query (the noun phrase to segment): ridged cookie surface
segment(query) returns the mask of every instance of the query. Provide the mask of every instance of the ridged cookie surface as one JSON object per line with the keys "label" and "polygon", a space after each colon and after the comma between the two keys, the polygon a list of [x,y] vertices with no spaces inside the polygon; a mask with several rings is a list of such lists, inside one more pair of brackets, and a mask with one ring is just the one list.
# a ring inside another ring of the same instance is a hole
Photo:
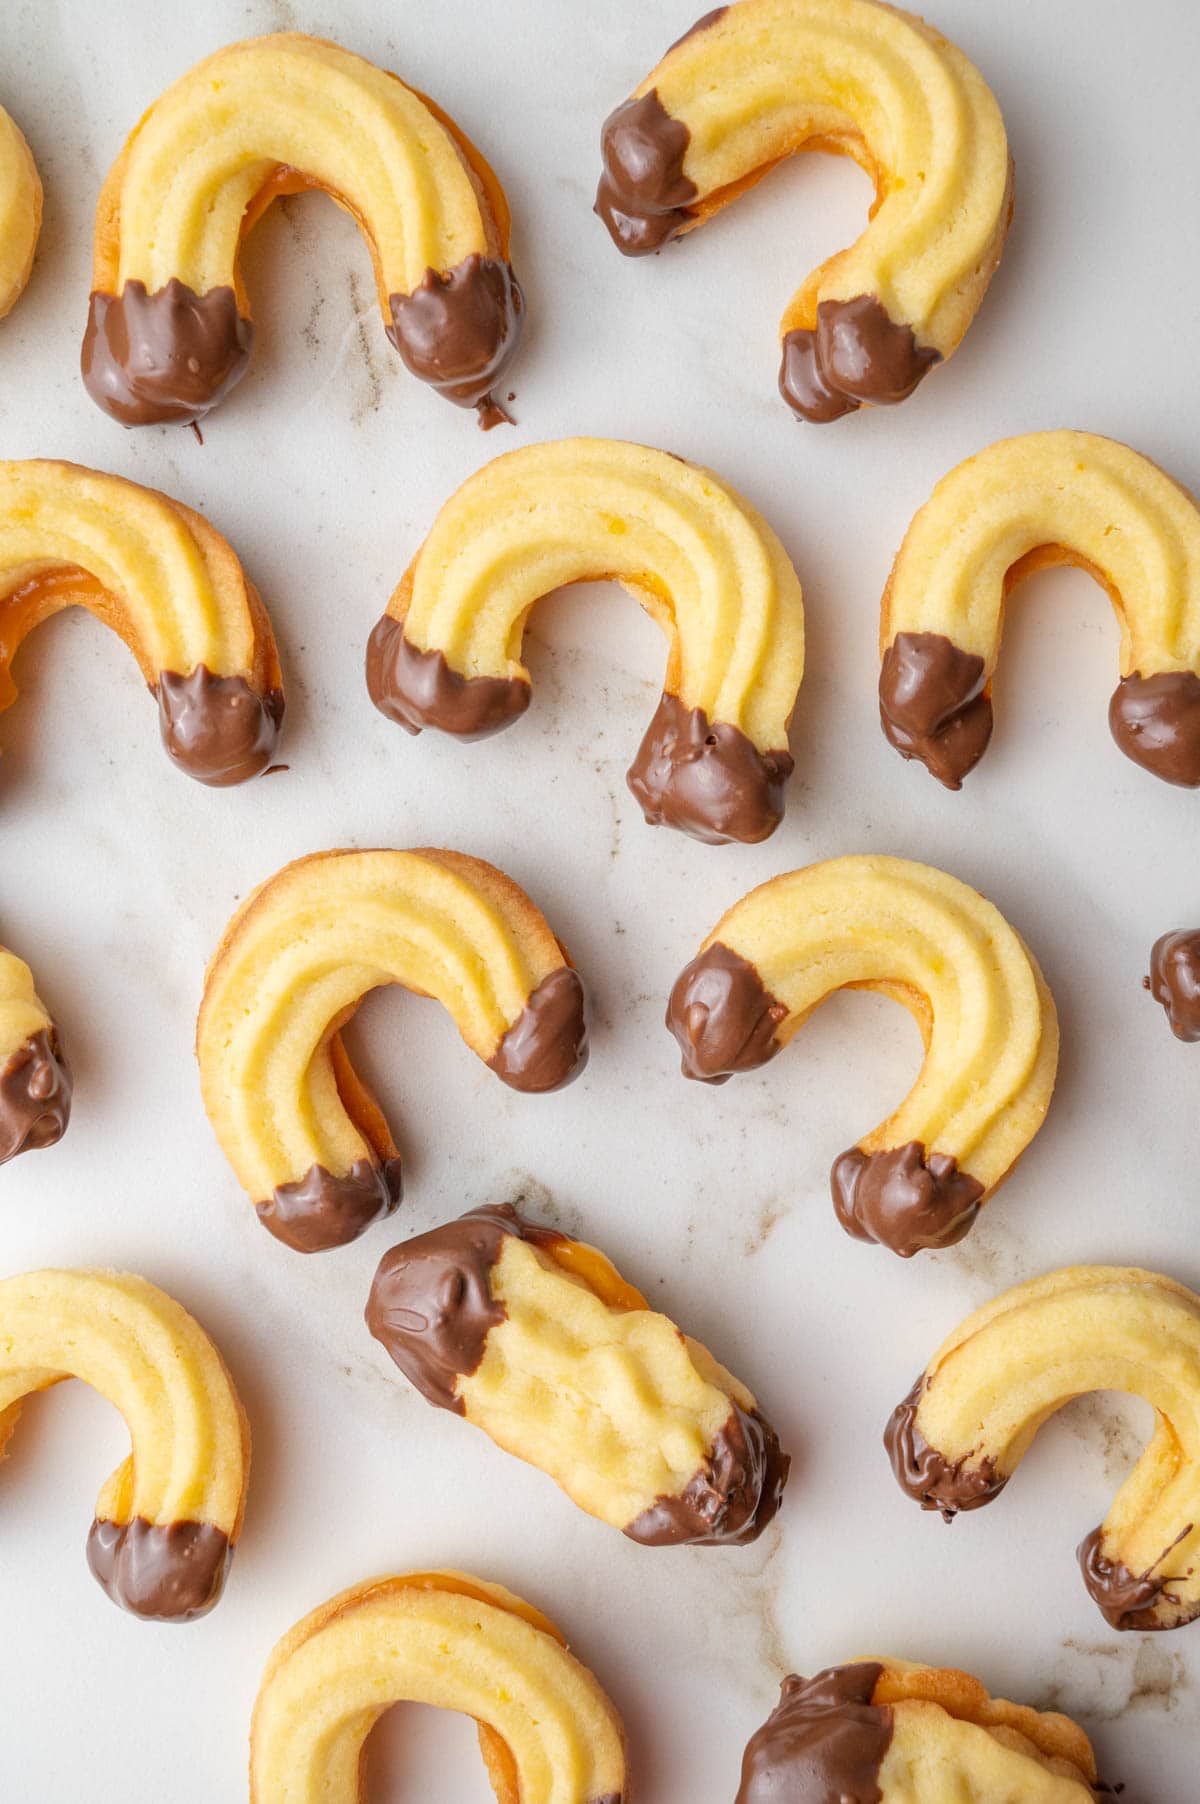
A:
{"label": "ridged cookie surface", "polygon": [[10,115],[0,106],[0,318],[4,317],[16,303],[29,278],[41,226],[43,194],[40,178],[28,143]]}

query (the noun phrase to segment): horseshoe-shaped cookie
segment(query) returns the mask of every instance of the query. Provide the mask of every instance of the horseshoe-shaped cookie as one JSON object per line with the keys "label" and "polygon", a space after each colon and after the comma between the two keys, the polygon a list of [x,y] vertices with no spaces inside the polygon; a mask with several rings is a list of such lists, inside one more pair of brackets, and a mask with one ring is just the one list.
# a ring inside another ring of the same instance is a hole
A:
{"label": "horseshoe-shaped cookie", "polygon": [[668,635],[670,645],[664,693],[627,779],[649,823],[671,825],[709,842],[763,840],[783,816],[783,785],[793,768],[786,733],[803,672],[804,628],[801,586],[773,530],[720,477],[668,453],[620,441],[582,438],[539,444],[505,454],[476,473],[448,501],[371,635],[366,676],[374,705],[412,732],[433,726],[471,740],[499,730],[526,710],[531,680],[519,657],[526,618],[538,598],[567,583],[612,578],[629,590]]}
{"label": "horseshoe-shaped cookie", "polygon": [[157,701],[163,742],[173,761],[189,775],[209,785],[226,786],[246,780],[266,769],[275,748],[284,705],[275,641],[263,606],[228,543],[199,514],[164,495],[114,476],[51,460],[0,462],[0,711],[17,699],[11,664],[23,640],[41,621],[69,606],[81,605],[117,633],[133,654]]}
{"label": "horseshoe-shaped cookie", "polygon": [[543,916],[524,892],[494,867],[458,852],[423,850],[328,851],[299,859],[260,886],[233,917],[208,971],[196,1034],[204,1104],[223,1149],[269,1231],[298,1251],[311,1252],[347,1243],[398,1205],[401,1159],[377,1104],[349,1063],[340,1032],[368,991],[393,982],[444,1005],[470,1048],[512,1089],[535,1093],[557,1089],[577,1075],[586,1060],[583,986]]}
{"label": "horseshoe-shaped cookie", "polygon": [[1107,590],[1121,626],[1120,681],[1109,703],[1109,726],[1120,750],[1153,774],[1175,785],[1200,786],[1200,509],[1184,489],[1148,459],[1116,441],[1070,429],[1004,439],[964,462],[944,477],[912,521],[889,578],[882,605],[880,700],[882,731],[903,757],[918,759],[944,786],[956,790],[987,748],[992,729],[991,679],[999,656],[1005,599],[1012,588],[1033,570],[1066,563],[1084,568]]}
{"label": "horseshoe-shaped cookie", "polygon": [[854,157],[877,190],[869,224],[856,242],[811,273],[782,316],[781,394],[803,419],[827,423],[865,404],[905,400],[932,366],[949,357],[972,321],[1000,258],[1012,211],[1012,172],[1003,120],[991,91],[963,53],[920,18],[876,0],[743,0],[710,13],[677,42],[602,128],[603,171],[595,207],[620,250],[641,255],[695,228],[794,152],[816,148]]}
{"label": "horseshoe-shaped cookie", "polygon": [[336,45],[297,33],[281,33],[227,46],[195,67],[155,102],[134,129],[104,184],[97,209],[92,297],[81,363],[92,399],[125,426],[198,419],[219,402],[244,373],[253,340],[250,309],[238,266],[242,240],[277,196],[309,189],[325,190],[355,218],[370,250],[385,331],[411,371],[458,405],[476,407],[485,426],[508,417],[490,393],[516,351],[524,300],[508,261],[509,215],[502,189],[481,155],[440,108],[400,80]]}
{"label": "horseshoe-shaped cookie", "polygon": [[673,987],[666,1020],[682,1049],[684,1075],[714,1083],[761,1065],[783,1048],[819,1003],[840,988],[876,989],[907,1006],[921,1029],[926,1054],[918,1080],[896,1112],[835,1162],[831,1175],[835,1207],[842,1226],[856,1238],[879,1242],[904,1257],[959,1240],[1042,1124],[1057,1068],[1058,1028],[1053,1000],[1028,949],[991,903],[965,884],[931,867],[881,855],[841,857],[772,879],[728,910]]}
{"label": "horseshoe-shaped cookie", "polygon": [[91,1270],[41,1271],[0,1280],[0,1454],[16,1426],[23,1398],[69,1378],[79,1378],[105,1396],[125,1418],[133,1450],[101,1489],[86,1551],[92,1571],[111,1599],[142,1617],[181,1621],[203,1614],[218,1600],[241,1527],[249,1469],[250,1441],[245,1415],[219,1353],[197,1322],[176,1302],[141,1277]]}
{"label": "horseshoe-shaped cookie", "polygon": [[626,1781],[624,1733],[616,1711],[590,1672],[571,1654],[555,1624],[503,1587],[457,1572],[439,1571],[381,1578],[353,1587],[316,1609],[285,1635],[270,1656],[256,1701],[251,1734],[251,1804],[359,1804],[362,1747],[379,1716],[396,1701],[419,1702],[464,1713],[476,1719],[483,1758],[498,1804],[624,1804]]}
{"label": "horseshoe-shaped cookie", "polygon": [[23,135],[10,115],[0,106],[0,319],[14,307],[29,278],[41,225],[43,194],[40,178],[30,149]]}
{"label": "horseshoe-shaped cookie", "polygon": [[60,1045],[56,1026],[36,993],[32,971],[18,956],[0,946],[0,1165],[26,1150],[49,1147],[60,1140],[68,1125],[72,1090],[71,1074]]}
{"label": "horseshoe-shaped cookie", "polygon": [[969,1317],[947,1339],[888,1423],[885,1440],[899,1486],[927,1510],[940,1510],[945,1520],[993,1501],[1007,1484],[1044,1421],[1070,1399],[1094,1391],[1119,1391],[1143,1397],[1155,1410],[1154,1434],[1101,1524],[1080,1543],[1078,1557],[1087,1589],[1113,1629],[1178,1628],[1200,1612],[1200,1298],[1171,1279],[1136,1269],[1080,1266],[1057,1271],[1008,1290]]}

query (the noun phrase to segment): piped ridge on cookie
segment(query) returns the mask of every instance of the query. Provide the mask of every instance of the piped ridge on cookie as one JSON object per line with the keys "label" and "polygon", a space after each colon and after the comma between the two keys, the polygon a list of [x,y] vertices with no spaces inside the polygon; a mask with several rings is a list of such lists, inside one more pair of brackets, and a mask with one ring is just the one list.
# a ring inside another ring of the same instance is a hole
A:
{"label": "piped ridge on cookie", "polygon": [[42,184],[29,146],[12,117],[0,106],[0,319],[8,314],[25,288],[31,271],[41,225],[43,196]]}

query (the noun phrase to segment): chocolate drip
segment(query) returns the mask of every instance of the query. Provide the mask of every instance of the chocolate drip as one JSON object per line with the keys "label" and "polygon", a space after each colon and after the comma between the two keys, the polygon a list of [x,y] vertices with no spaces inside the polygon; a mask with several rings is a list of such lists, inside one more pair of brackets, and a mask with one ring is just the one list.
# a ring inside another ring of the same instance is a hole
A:
{"label": "chocolate drip", "polygon": [[464,1415],[464,1406],[457,1394],[457,1380],[479,1370],[489,1331],[507,1318],[504,1306],[491,1296],[490,1277],[508,1236],[547,1246],[564,1238],[524,1220],[510,1204],[480,1208],[391,1249],[379,1262],[364,1315],[369,1330],[416,1389],[433,1405]]}
{"label": "chocolate drip", "polygon": [[682,1071],[686,1077],[717,1084],[738,1072],[752,1070],[766,1063],[781,1049],[775,1033],[787,1016],[787,1007],[768,992],[755,965],[717,941],[690,962],[673,985],[665,1021],[682,1050]]}
{"label": "chocolate drip", "polygon": [[[1169,1579],[1152,1577],[1154,1567],[1137,1576],[1123,1562],[1111,1560],[1100,1551],[1104,1530],[1100,1526],[1087,1535],[1077,1548],[1077,1557],[1087,1590],[1110,1626],[1119,1631],[1135,1630],[1146,1631],[1178,1626],[1200,1613],[1200,1604],[1188,1616],[1174,1617],[1169,1623],[1161,1620],[1156,1607],[1160,1601],[1178,1605],[1180,1600],[1165,1589]],[[1168,1556],[1168,1548],[1155,1565]]]}
{"label": "chocolate drip", "polygon": [[578,973],[565,965],[549,973],[533,991],[519,1017],[506,1031],[488,1065],[507,1086],[525,1093],[544,1093],[559,1089],[574,1080],[585,1067],[588,1055],[584,989]]}
{"label": "chocolate drip", "polygon": [[927,1510],[939,1510],[947,1523],[958,1513],[982,1507],[999,1495],[1007,1482],[1007,1475],[998,1473],[994,1459],[986,1457],[971,1465],[965,1457],[953,1463],[927,1442],[916,1421],[919,1402],[928,1383],[923,1375],[893,1412],[883,1437],[895,1477],[902,1490]]}
{"label": "chocolate drip", "polygon": [[0,1165],[26,1151],[47,1148],[60,1140],[68,1125],[72,1092],[72,1075],[58,1043],[57,1031],[52,1027],[33,1034],[10,1056],[0,1071]]}
{"label": "chocolate drip", "polygon": [[783,1681],[779,1704],[746,1746],[736,1804],[881,1804],[880,1772],[892,1738],[893,1720],[890,1708],[870,1702],[883,1669],[879,1662],[863,1662],[826,1669],[810,1681],[794,1674]]}
{"label": "chocolate drip", "polygon": [[225,396],[246,371],[253,337],[252,323],[239,315],[233,287],[222,286],[200,295],[175,277],[151,294],[141,281],[127,281],[118,296],[94,291],[80,359],[84,383],[95,403],[127,427],[156,423],[195,423]]}
{"label": "chocolate drip", "polygon": [[683,173],[683,163],[690,139],[688,127],[665,112],[655,88],[644,95],[627,100],[605,119],[601,137],[603,168],[594,208],[619,250],[631,257],[656,251],[695,220],[689,204],[697,198],[696,186]]}
{"label": "chocolate drip", "polygon": [[747,735],[735,726],[710,721],[703,708],[688,709],[678,696],[664,693],[626,778],[648,824],[673,826],[707,843],[756,843],[770,836],[783,817],[783,786],[795,766],[787,749],[761,754]]}
{"label": "chocolate drip", "polygon": [[371,631],[366,658],[366,681],[371,700],[379,711],[414,735],[429,726],[467,740],[479,740],[503,729],[523,713],[530,701],[530,685],[521,679],[462,675],[451,668],[441,649],[419,650],[406,639],[402,623],[386,613]]}
{"label": "chocolate drip", "polygon": [[345,1175],[335,1175],[317,1163],[301,1179],[278,1186],[269,1200],[255,1204],[259,1218],[274,1236],[298,1252],[313,1253],[345,1245],[359,1237],[373,1223],[393,1213],[402,1198],[401,1160],[396,1156],[378,1164],[366,1157],[358,1159]]}
{"label": "chocolate drip", "polygon": [[238,784],[262,773],[273,757],[284,712],[284,694],[276,688],[260,696],[241,675],[217,676],[201,662],[187,676],[164,670],[156,687],[163,744],[173,761],[191,777],[209,786],[222,787]]}
{"label": "chocolate drip", "polygon": [[916,1141],[868,1154],[856,1147],[841,1155],[831,1170],[831,1188],[836,1212],[843,1229],[856,1239],[882,1244],[903,1258],[911,1257],[922,1249],[950,1246],[965,1237],[978,1213],[983,1187],[973,1176],[959,1170],[954,1156],[927,1152],[922,1143]]}
{"label": "chocolate drip", "polygon": [[984,693],[984,661],[978,655],[962,651],[942,634],[898,632],[884,656],[879,683],[881,725],[888,740],[907,759],[917,759],[946,787],[956,791],[984,752],[991,737],[993,718],[990,698]]}
{"label": "chocolate drip", "polygon": [[818,303],[816,330],[795,328],[783,338],[779,386],[784,399],[800,417],[815,423],[827,423],[865,404],[890,405],[906,399],[941,356],[936,350],[918,345],[911,325],[893,321],[877,298],[866,293],[847,301],[829,300]]}
{"label": "chocolate drip", "polygon": [[1165,1009],[1172,1029],[1177,1037],[1186,1042],[1200,1041],[1200,930],[1180,930],[1160,937],[1152,947],[1149,977],[1143,981],[1153,996]]}
{"label": "chocolate drip", "polygon": [[1187,670],[1144,675],[1135,672],[1121,680],[1109,704],[1109,727],[1118,746],[1129,757],[1166,782],[1179,786],[1200,787],[1200,677]]}
{"label": "chocolate drip", "polygon": [[476,408],[484,430],[511,419],[489,391],[503,375],[516,352],[523,324],[524,296],[509,263],[475,253],[444,274],[429,268],[414,293],[389,296],[392,323],[386,333],[410,371],[457,405]]}
{"label": "chocolate drip", "polygon": [[749,1415],[734,1404],[728,1419],[714,1439],[701,1466],[680,1494],[662,1495],[622,1531],[631,1539],[647,1546],[690,1545],[746,1545],[756,1540],[778,1511],[790,1466],[790,1458],[782,1452],[776,1433],[757,1410]]}
{"label": "chocolate drip", "polygon": [[228,1534],[210,1524],[186,1520],[159,1526],[137,1516],[126,1525],[100,1519],[93,1522],[87,1545],[88,1566],[113,1602],[141,1617],[164,1621],[186,1621],[205,1614],[220,1597],[233,1554]]}

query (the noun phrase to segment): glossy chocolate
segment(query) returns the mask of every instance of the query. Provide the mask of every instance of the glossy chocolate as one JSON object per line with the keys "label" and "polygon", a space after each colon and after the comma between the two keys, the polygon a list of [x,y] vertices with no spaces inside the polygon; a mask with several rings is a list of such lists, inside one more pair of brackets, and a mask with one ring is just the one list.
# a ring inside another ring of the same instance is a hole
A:
{"label": "glossy chocolate", "polygon": [[530,704],[530,684],[519,679],[478,676],[464,677],[452,669],[440,649],[419,650],[406,639],[402,623],[386,613],[371,631],[366,656],[366,681],[371,700],[379,711],[414,735],[428,726],[466,740],[482,739],[503,729],[520,716]]}
{"label": "glossy chocolate", "polygon": [[174,277],[161,289],[149,294],[141,281],[127,281],[118,296],[94,291],[80,358],[85,387],[97,404],[126,427],[158,423],[194,423],[228,394],[246,370],[253,337],[252,322],[240,316],[233,287],[222,286],[200,295]]}
{"label": "glossy chocolate", "polygon": [[690,139],[688,128],[665,111],[654,88],[644,95],[627,100],[605,119],[601,139],[603,169],[593,209],[604,222],[617,248],[630,257],[656,251],[695,220],[689,204],[698,197],[694,184],[683,173],[683,163]]}
{"label": "glossy chocolate", "polygon": [[1007,1483],[1007,1476],[998,1473],[991,1457],[969,1465],[967,1458],[952,1463],[927,1442],[916,1421],[917,1411],[927,1383],[923,1375],[893,1412],[883,1436],[895,1478],[902,1489],[925,1510],[938,1510],[948,1523],[957,1513],[982,1507],[998,1496]]}
{"label": "glossy chocolate", "polygon": [[[1173,1616],[1169,1626],[1159,1620],[1155,1606],[1160,1602],[1177,1603],[1178,1599],[1165,1589],[1170,1579],[1152,1576],[1153,1569],[1138,1576],[1120,1561],[1109,1560],[1100,1550],[1104,1532],[1100,1526],[1087,1535],[1077,1548],[1077,1557],[1087,1590],[1110,1626],[1119,1631],[1144,1631],[1179,1625],[1191,1618]],[[1167,1559],[1168,1549],[1160,1558]]]}
{"label": "glossy chocolate", "polygon": [[274,756],[284,711],[284,694],[276,688],[260,696],[241,675],[216,676],[202,663],[186,675],[163,671],[156,686],[162,741],[172,760],[191,777],[209,786],[222,787],[239,784],[263,772]]}
{"label": "glossy chocolate", "polygon": [[60,1047],[54,1027],[33,1034],[8,1058],[0,1072],[0,1165],[25,1151],[47,1148],[60,1140],[68,1125],[72,1092],[72,1075]]}
{"label": "glossy chocolate", "polygon": [[879,1663],[865,1661],[823,1670],[811,1681],[793,1674],[783,1681],[779,1704],[746,1746],[736,1804],[881,1804],[880,1771],[892,1738],[893,1724],[891,1709],[870,1702],[883,1669]]}
{"label": "glossy chocolate", "polygon": [[978,655],[962,651],[942,634],[898,632],[884,656],[879,683],[880,717],[885,737],[907,759],[917,759],[946,787],[955,791],[985,751],[992,734],[993,718],[990,698],[984,694],[984,661]]}
{"label": "glossy chocolate", "polygon": [[720,942],[713,943],[688,964],[673,985],[665,1020],[681,1049],[683,1074],[692,1079],[719,1084],[735,1073],[752,1070],[766,1063],[781,1049],[775,1033],[788,1014],[787,1007],[767,991],[755,966]]}
{"label": "glossy chocolate", "polygon": [[519,1017],[505,1033],[488,1064],[507,1086],[523,1093],[543,1093],[556,1090],[573,1081],[585,1067],[588,1055],[584,989],[578,974],[569,965],[550,972],[533,991]]}
{"label": "glossy chocolate", "polygon": [[484,430],[510,419],[490,391],[506,372],[519,344],[524,314],[524,296],[508,262],[474,253],[444,275],[431,268],[411,295],[394,294],[389,297],[392,322],[386,333],[408,368],[446,398],[463,407],[475,407]]}
{"label": "glossy chocolate", "polygon": [[791,1461],[782,1451],[777,1435],[757,1410],[748,1415],[735,1404],[696,1474],[679,1494],[660,1497],[623,1530],[628,1537],[644,1545],[745,1545],[755,1540],[778,1512]]}
{"label": "glossy chocolate", "polygon": [[831,1170],[831,1188],[837,1216],[845,1231],[856,1239],[880,1244],[907,1259],[923,1249],[950,1246],[965,1237],[978,1213],[983,1187],[973,1176],[959,1170],[954,1156],[928,1152],[919,1141],[867,1154],[856,1147],[841,1155]]}
{"label": "glossy chocolate", "polygon": [[861,404],[890,405],[906,399],[941,357],[937,351],[917,344],[911,325],[893,321],[877,298],[866,294],[847,300],[829,300],[818,303],[816,329],[794,329],[783,336],[779,386],[784,399],[800,417],[814,423],[826,423],[858,408]]}
{"label": "glossy chocolate", "polygon": [[369,1226],[393,1213],[402,1198],[402,1162],[397,1156],[378,1164],[366,1157],[357,1160],[346,1174],[337,1177],[321,1165],[314,1165],[301,1179],[279,1186],[269,1200],[255,1204],[259,1218],[274,1236],[298,1252],[313,1253],[345,1245],[359,1237]]}
{"label": "glossy chocolate", "polygon": [[87,1558],[93,1574],[113,1601],[140,1617],[163,1621],[186,1621],[205,1614],[219,1599],[234,1552],[226,1533],[210,1524],[186,1521],[157,1526],[137,1516],[126,1525],[104,1520],[94,1521],[88,1537]]}
{"label": "glossy chocolate", "polygon": [[1200,679],[1190,670],[1142,675],[1136,672],[1121,680],[1109,703],[1109,726],[1117,745],[1129,757],[1166,782],[1179,786],[1200,787]]}
{"label": "glossy chocolate", "polygon": [[1164,1007],[1173,1032],[1184,1042],[1200,1042],[1200,930],[1180,930],[1161,936],[1152,947],[1149,977],[1144,981],[1154,998]]}
{"label": "glossy chocolate", "polygon": [[710,722],[703,708],[688,709],[676,695],[664,693],[626,779],[649,824],[671,826],[707,843],[757,843],[772,834],[784,814],[783,787],[795,766],[787,749],[761,754],[745,733],[731,725]]}

